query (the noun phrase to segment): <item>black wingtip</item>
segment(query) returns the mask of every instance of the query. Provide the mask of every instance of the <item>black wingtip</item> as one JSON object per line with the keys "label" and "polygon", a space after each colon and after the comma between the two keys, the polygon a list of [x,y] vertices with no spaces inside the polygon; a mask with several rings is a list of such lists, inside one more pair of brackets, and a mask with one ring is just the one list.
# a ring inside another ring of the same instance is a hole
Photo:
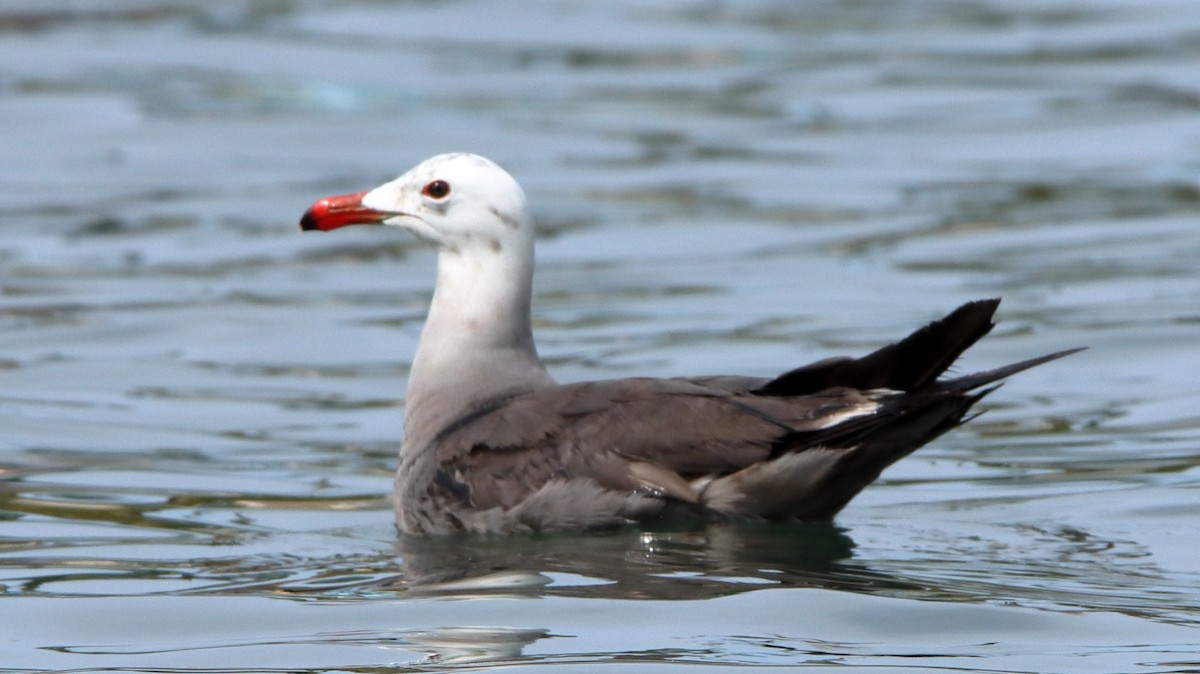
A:
{"label": "black wingtip", "polygon": [[781,375],[755,391],[759,394],[785,396],[802,395],[837,386],[845,386],[862,389],[884,388],[907,391],[919,390],[933,384],[961,354],[994,328],[993,317],[1000,303],[999,297],[967,302],[940,319],[924,326],[903,339],[860,358],[830,359],[798,368]]}
{"label": "black wingtip", "polygon": [[944,390],[953,390],[966,391],[990,384],[1031,368],[1078,353],[1087,349],[1089,347],[1077,347],[1056,352],[1039,357],[1021,361],[997,368],[947,380],[940,382],[938,387]]}

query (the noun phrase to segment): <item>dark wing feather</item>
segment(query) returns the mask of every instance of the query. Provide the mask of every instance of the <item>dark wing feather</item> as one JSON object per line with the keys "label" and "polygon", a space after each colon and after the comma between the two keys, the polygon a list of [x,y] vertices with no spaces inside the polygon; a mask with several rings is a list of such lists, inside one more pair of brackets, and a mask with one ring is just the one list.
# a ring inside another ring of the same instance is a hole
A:
{"label": "dark wing feather", "polygon": [[961,306],[942,319],[929,324],[900,341],[858,359],[838,358],[825,360],[787,372],[757,389],[759,393],[766,395],[795,396],[819,391],[835,386],[869,389],[884,388],[901,391],[911,391],[930,385],[965,351],[991,330],[994,325],[992,318],[999,304],[999,298],[969,302]]}
{"label": "dark wing feather", "polygon": [[876,405],[856,390],[841,389],[799,399],[784,399],[732,393],[686,380],[630,379],[568,385],[519,395],[471,413],[439,435],[437,446],[439,463],[469,495],[473,508],[511,507],[552,479],[587,477],[609,489],[651,492],[689,502],[699,498],[687,481],[704,475],[729,475],[770,457],[785,439],[826,424],[833,415],[843,415]]}

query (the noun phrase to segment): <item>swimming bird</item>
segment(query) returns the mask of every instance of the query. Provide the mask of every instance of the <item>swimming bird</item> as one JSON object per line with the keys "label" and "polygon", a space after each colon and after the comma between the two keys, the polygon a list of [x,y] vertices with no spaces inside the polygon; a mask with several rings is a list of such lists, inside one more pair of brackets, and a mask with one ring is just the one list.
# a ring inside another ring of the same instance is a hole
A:
{"label": "swimming bird", "polygon": [[1063,351],[975,374],[939,379],[966,349],[990,331],[998,298],[969,302],[895,343],[858,358],[833,358],[792,369],[774,378],[735,376],[621,379],[561,384],[554,382],[536,351],[530,320],[535,231],[523,191],[511,175],[489,159],[458,152],[429,158],[394,180],[369,191],[320,199],[302,216],[301,229],[326,231],[355,224],[386,225],[406,230],[437,248],[437,278],[429,311],[411,369],[395,494],[397,527],[407,533],[504,532],[595,528],[680,517],[829,520],[888,466],[969,418],[968,411],[1004,377],[1077,351]]}

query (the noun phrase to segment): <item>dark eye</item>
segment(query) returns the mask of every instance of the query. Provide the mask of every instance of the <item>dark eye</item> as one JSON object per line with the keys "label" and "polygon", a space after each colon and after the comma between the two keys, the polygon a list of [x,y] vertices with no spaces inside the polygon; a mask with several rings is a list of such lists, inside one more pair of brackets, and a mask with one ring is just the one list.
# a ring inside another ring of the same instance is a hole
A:
{"label": "dark eye", "polygon": [[422,194],[434,199],[443,199],[450,193],[451,189],[449,184],[445,181],[440,179],[429,182],[422,190]]}

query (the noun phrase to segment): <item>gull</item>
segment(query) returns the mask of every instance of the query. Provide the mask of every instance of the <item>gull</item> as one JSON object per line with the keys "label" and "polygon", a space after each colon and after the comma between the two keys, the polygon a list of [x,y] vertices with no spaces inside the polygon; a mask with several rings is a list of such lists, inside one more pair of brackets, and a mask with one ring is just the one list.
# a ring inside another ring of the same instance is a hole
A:
{"label": "gull", "polygon": [[536,351],[530,320],[535,231],[523,191],[513,177],[490,159],[458,152],[429,158],[394,180],[369,191],[320,199],[302,216],[301,229],[327,231],[350,225],[384,225],[409,231],[437,249],[437,277],[428,315],[411,368],[394,503],[399,530],[416,534],[574,530],[678,519],[829,520],[888,466],[971,417],[969,410],[1005,377],[1080,350],[1072,349],[969,375],[941,378],[958,356],[992,329],[998,298],[969,302],[895,343],[858,358],[832,358],[795,368],[773,378],[731,375],[670,378],[631,378],[560,384],[554,381]]}

